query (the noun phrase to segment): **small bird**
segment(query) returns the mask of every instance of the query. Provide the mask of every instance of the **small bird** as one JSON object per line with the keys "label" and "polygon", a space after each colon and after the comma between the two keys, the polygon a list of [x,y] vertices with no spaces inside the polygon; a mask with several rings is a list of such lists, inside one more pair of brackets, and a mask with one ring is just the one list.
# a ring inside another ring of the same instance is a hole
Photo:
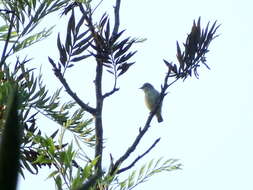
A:
{"label": "small bird", "polygon": [[[160,93],[149,83],[144,83],[142,87],[139,89],[142,89],[144,91],[145,95],[145,101],[146,105],[150,111],[153,111],[158,103],[160,95]],[[163,121],[163,119],[161,113],[162,104],[161,103],[156,113],[156,116],[159,123]]]}

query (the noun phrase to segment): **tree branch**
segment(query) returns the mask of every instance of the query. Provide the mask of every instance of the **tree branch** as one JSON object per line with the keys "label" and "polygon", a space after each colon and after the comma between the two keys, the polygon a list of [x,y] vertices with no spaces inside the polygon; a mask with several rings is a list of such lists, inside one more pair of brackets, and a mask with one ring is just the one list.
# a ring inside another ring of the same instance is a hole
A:
{"label": "tree branch", "polygon": [[[103,60],[98,58],[96,58],[97,65],[96,66],[95,86],[96,100],[96,111],[94,115],[95,119],[95,134],[96,138],[95,153],[95,158],[99,158],[95,166],[96,171],[98,175],[102,174],[102,164],[103,144],[103,134],[102,115],[103,101],[102,88],[102,84],[103,64]],[[81,11],[85,17],[87,24],[94,40],[95,46],[97,47],[96,54],[97,52],[97,57],[101,57],[102,52],[98,51],[103,48],[101,48],[101,43],[99,42],[98,35],[93,24],[91,14],[92,14],[90,9],[86,10],[83,7],[81,3],[79,6]]]}
{"label": "tree branch", "polygon": [[110,172],[111,175],[113,175],[120,165],[129,157],[132,152],[134,152],[137,146],[142,138],[149,128],[153,117],[154,117],[155,113],[151,112],[151,113],[148,118],[144,127],[143,130],[139,129],[139,133],[132,144],[127,150],[115,163],[112,167],[111,171]]}
{"label": "tree branch", "polygon": [[94,116],[96,113],[96,109],[93,108],[84,103],[77,95],[77,94],[72,91],[67,82],[63,76],[60,71],[55,64],[51,58],[49,58],[49,61],[52,65],[54,69],[53,69],[55,73],[55,74],[60,81],[64,87],[66,91],[77,103],[80,107]]}
{"label": "tree branch", "polygon": [[150,128],[150,124],[152,120],[159,108],[162,103],[164,98],[167,94],[166,92],[167,88],[171,86],[173,84],[179,79],[177,78],[169,84],[168,83],[168,79],[170,75],[170,70],[169,70],[165,77],[164,82],[164,83],[161,88],[160,98],[158,103],[155,108],[150,114],[147,120],[143,129],[139,128],[139,133],[132,144],[127,150],[115,163],[111,168],[112,168],[110,172],[111,175],[114,174],[114,173],[123,162],[129,157],[132,152],[134,152],[137,146],[144,135],[148,130]]}
{"label": "tree branch", "polygon": [[115,20],[113,32],[112,34],[113,36],[117,34],[119,29],[120,21],[119,13],[121,0],[116,0],[116,4],[114,8],[114,12]]}
{"label": "tree branch", "polygon": [[103,95],[103,99],[104,99],[111,95],[120,89],[115,87],[111,90],[111,91],[106,93]]}
{"label": "tree branch", "polygon": [[156,145],[160,140],[160,138],[158,138],[149,148],[149,149],[144,152],[144,153],[139,156],[128,166],[118,170],[117,173],[118,174],[126,171],[127,170],[128,170],[133,167],[136,163],[138,161],[151,151]]}
{"label": "tree branch", "polygon": [[99,174],[100,173],[102,172],[102,162],[103,144],[103,134],[102,115],[103,100],[102,91],[102,79],[103,67],[102,63],[98,60],[97,61],[96,76],[95,81],[96,99],[97,103],[96,104],[96,111],[97,109],[95,116],[95,126],[96,140],[95,153],[95,157],[98,157],[98,161],[96,165],[96,168]]}
{"label": "tree branch", "polygon": [[77,189],[80,190],[89,190],[90,188],[90,187],[94,186],[97,182],[97,180],[103,175],[100,175],[97,173],[95,174],[88,179],[90,180],[88,180],[79,188]]}

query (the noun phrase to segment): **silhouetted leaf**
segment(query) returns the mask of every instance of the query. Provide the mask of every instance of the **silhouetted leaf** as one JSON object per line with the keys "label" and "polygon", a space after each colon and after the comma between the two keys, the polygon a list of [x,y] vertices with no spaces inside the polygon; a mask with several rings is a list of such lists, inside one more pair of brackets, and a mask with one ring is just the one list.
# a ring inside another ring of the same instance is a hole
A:
{"label": "silhouetted leaf", "polygon": [[65,66],[67,60],[67,56],[65,48],[62,46],[60,39],[60,35],[58,32],[57,45],[60,55],[60,60],[63,66]]}
{"label": "silhouetted leaf", "polygon": [[107,41],[109,41],[110,33],[110,24],[109,20],[108,20],[105,32],[105,37]]}
{"label": "silhouetted leaf", "polygon": [[[82,26],[85,20],[85,16],[83,14],[76,26],[76,34],[78,34],[81,26]],[[87,31],[89,31],[88,29]]]}
{"label": "silhouetted leaf", "polygon": [[57,134],[59,130],[58,128],[50,137],[53,139],[54,139]]}
{"label": "silhouetted leaf", "polygon": [[[76,41],[81,40],[90,30],[89,29],[85,31],[84,32],[77,36]],[[92,37],[91,34],[90,37]]]}
{"label": "silhouetted leaf", "polygon": [[124,45],[129,41],[130,37],[126,38],[126,39],[121,41],[121,42],[114,45],[113,47],[113,51],[115,51],[123,48]]}
{"label": "silhouetted leaf", "polygon": [[109,41],[109,46],[111,47],[118,39],[124,32],[126,30],[122,30],[122,31],[111,37]]}
{"label": "silhouetted leaf", "polygon": [[116,51],[116,55],[115,53],[114,58],[116,58],[122,55],[127,51],[128,51],[131,46],[132,46],[133,42],[129,42],[126,46],[121,46],[123,47],[119,49],[117,53]]}
{"label": "silhouetted leaf", "polygon": [[135,52],[130,52],[127,54],[122,56],[116,60],[116,64],[120,64],[125,62],[131,58],[137,51],[133,51]]}
{"label": "silhouetted leaf", "polygon": [[74,12],[72,9],[72,13],[69,20],[67,27],[67,31],[65,45],[67,53],[68,52],[70,52],[70,48],[72,47],[72,38],[71,40],[72,33],[74,37],[75,35],[75,19]]}
{"label": "silhouetted leaf", "polygon": [[134,64],[136,62],[131,62],[133,63],[125,63],[119,66],[117,70],[121,70],[120,71],[118,75],[119,76],[123,74],[128,70],[130,66]]}
{"label": "silhouetted leaf", "polygon": [[72,60],[71,58],[71,62],[77,62],[87,58],[87,57],[91,56],[90,53],[89,55],[85,55],[73,58]]}
{"label": "silhouetted leaf", "polygon": [[107,14],[105,12],[102,16],[100,21],[99,26],[101,29],[102,31],[103,29],[103,28],[108,18]]}
{"label": "silhouetted leaf", "polygon": [[76,49],[72,54],[72,56],[78,55],[87,49],[90,45],[89,43],[81,47]]}
{"label": "silhouetted leaf", "polygon": [[90,43],[89,41],[91,40],[92,36],[93,35],[89,35],[89,36],[84,39],[83,39],[74,46],[74,49],[78,48],[82,48],[81,47]]}

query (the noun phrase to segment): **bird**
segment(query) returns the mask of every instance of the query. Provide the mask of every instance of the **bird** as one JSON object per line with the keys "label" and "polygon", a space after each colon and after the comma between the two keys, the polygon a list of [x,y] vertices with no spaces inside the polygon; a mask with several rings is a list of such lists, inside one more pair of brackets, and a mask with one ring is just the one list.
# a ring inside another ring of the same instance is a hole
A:
{"label": "bird", "polygon": [[[145,101],[146,105],[151,112],[156,108],[156,106],[159,102],[160,97],[160,93],[149,83],[144,83],[140,89],[142,89],[144,91],[145,97]],[[161,103],[156,113],[157,120],[159,123],[163,121],[163,119],[161,113],[162,103]]]}

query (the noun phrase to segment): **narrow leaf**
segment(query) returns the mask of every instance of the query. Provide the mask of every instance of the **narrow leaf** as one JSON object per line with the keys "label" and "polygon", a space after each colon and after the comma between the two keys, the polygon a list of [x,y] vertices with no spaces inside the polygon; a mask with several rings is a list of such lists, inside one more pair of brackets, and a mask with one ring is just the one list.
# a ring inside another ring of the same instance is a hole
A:
{"label": "narrow leaf", "polygon": [[87,58],[87,57],[91,56],[90,53],[89,55],[85,55],[73,58],[72,60],[71,58],[71,62],[77,62]]}
{"label": "narrow leaf", "polygon": [[116,70],[121,70],[119,74],[117,75],[120,76],[126,72],[129,68],[130,66],[134,64],[134,62],[130,63],[127,63],[120,65],[118,69]]}

